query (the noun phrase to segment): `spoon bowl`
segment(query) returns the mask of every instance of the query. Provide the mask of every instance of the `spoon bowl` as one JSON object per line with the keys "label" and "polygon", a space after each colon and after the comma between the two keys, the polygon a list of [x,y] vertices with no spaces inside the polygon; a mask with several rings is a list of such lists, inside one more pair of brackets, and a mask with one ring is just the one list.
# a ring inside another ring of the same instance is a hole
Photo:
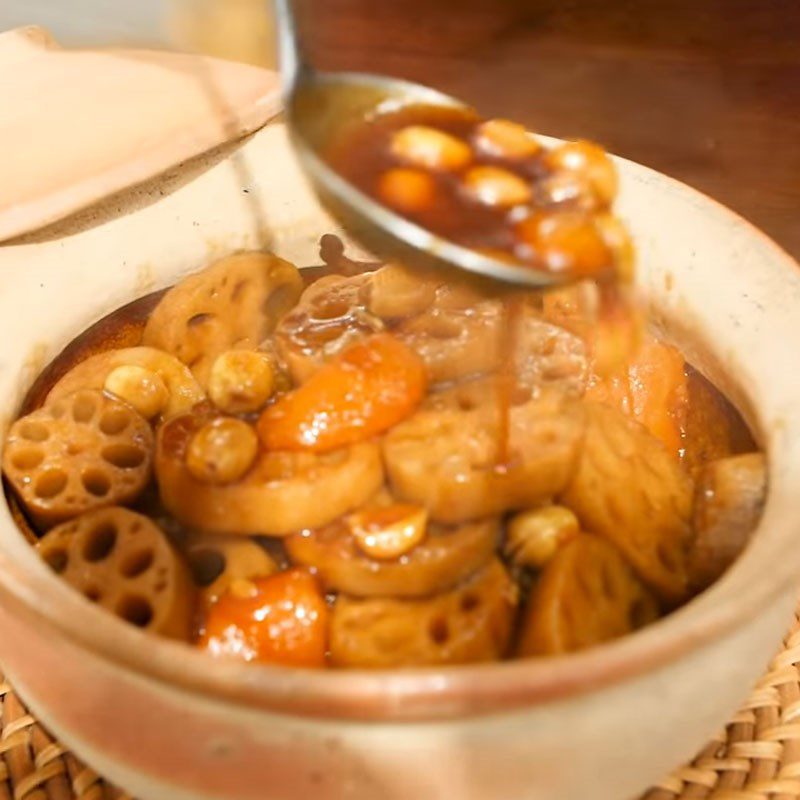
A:
{"label": "spoon bowl", "polygon": [[420,84],[378,75],[351,72],[323,73],[312,69],[302,56],[294,18],[292,0],[275,0],[279,41],[280,67],[282,77],[286,120],[299,161],[322,203],[356,239],[372,250],[426,269],[465,270],[474,275],[510,284],[538,287],[568,282],[572,278],[526,265],[507,262],[456,244],[401,216],[362,192],[329,165],[324,155],[332,144],[358,121],[413,105],[435,106],[471,110],[469,106],[455,98]]}

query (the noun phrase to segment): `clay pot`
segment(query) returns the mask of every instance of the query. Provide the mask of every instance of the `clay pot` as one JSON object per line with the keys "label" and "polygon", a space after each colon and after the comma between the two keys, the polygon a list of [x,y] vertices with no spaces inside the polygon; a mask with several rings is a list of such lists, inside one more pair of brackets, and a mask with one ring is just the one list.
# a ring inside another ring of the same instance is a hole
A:
{"label": "clay pot", "polygon": [[[621,160],[621,209],[639,246],[641,278],[661,319],[688,356],[737,403],[768,453],[771,483],[763,521],[741,559],[716,585],[671,616],[623,640],[569,657],[423,670],[379,672],[308,671],[213,661],[186,646],[149,637],[103,613],[54,578],[17,530],[4,504],[0,510],[0,660],[19,693],[46,725],[90,765],[141,799],[305,800],[309,795],[356,800],[423,798],[530,800],[615,800],[633,796],[690,756],[725,721],[762,671],[792,617],[800,564],[796,495],[800,480],[800,385],[795,354],[800,335],[800,274],[790,258],[749,224],[699,193],[644,167]],[[160,197],[158,182],[139,192],[130,213],[95,211],[76,233],[0,249],[0,417],[7,423],[40,368],[87,325],[135,297],[167,285],[228,251],[263,245],[300,264],[318,263],[317,237],[337,229],[318,207],[299,173],[281,124],[272,124],[208,168]]]}

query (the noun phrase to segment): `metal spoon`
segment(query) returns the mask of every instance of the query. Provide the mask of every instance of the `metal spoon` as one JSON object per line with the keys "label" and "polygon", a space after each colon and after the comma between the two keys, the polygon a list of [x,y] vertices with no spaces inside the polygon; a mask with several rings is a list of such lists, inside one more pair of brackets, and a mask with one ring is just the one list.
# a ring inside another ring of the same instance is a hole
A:
{"label": "metal spoon", "polygon": [[282,76],[286,119],[299,160],[322,202],[355,237],[375,252],[425,267],[455,268],[500,281],[519,285],[540,286],[565,282],[568,278],[526,265],[517,265],[499,260],[454,243],[400,216],[363,193],[332,168],[321,155],[344,127],[370,114],[394,110],[407,105],[418,104],[470,109],[467,105],[454,98],[422,85],[383,76],[361,73],[319,73],[305,61],[298,37],[294,13],[294,0],[274,0],[277,23],[280,68]]}

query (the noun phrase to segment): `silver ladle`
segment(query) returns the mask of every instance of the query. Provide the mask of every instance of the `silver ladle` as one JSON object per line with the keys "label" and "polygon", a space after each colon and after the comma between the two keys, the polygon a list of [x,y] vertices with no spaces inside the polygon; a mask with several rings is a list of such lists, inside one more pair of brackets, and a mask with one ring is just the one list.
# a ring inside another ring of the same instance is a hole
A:
{"label": "silver ladle", "polygon": [[461,101],[423,85],[379,75],[349,72],[325,73],[314,70],[305,59],[298,37],[293,0],[274,0],[286,121],[300,162],[321,201],[359,241],[375,252],[411,264],[436,268],[456,268],[476,275],[517,285],[542,286],[566,282],[570,277],[525,265],[509,263],[456,244],[399,215],[362,192],[329,165],[322,154],[344,129],[372,114],[395,110],[408,105],[429,105],[469,110]]}

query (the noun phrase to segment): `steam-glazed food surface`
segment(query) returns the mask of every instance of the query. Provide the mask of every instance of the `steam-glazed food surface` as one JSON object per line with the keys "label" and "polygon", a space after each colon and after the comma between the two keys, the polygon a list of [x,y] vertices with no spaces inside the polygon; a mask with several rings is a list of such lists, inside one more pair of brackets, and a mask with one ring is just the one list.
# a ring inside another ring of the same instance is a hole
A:
{"label": "steam-glazed food surface", "polygon": [[129,306],[112,315],[71,345],[48,373],[58,377],[31,394],[32,403],[9,429],[2,461],[7,487],[43,558],[60,578],[109,613],[154,634],[184,639],[214,656],[313,667],[392,668],[538,657],[590,647],[632,632],[686,602],[722,574],[746,544],[761,512],[768,476],[742,421],[720,394],[686,364],[680,352],[645,329],[633,299],[618,283],[582,282],[566,289],[510,294],[454,283],[395,264],[357,264],[335,249],[335,262],[305,281],[301,270],[266,253],[239,254],[215,263],[166,292],[149,315]]}
{"label": "steam-glazed food surface", "polygon": [[669,614],[722,575],[745,546],[759,519],[767,489],[765,461],[736,410],[664,339],[651,330],[633,287],[633,250],[626,230],[609,212],[617,188],[614,164],[598,146],[579,141],[550,149],[513,123],[417,108],[372,121],[331,157],[362,189],[416,222],[471,247],[567,274],[576,281],[559,289],[517,290],[392,262],[351,260],[340,240],[328,233],[319,242],[323,266],[304,270],[266,251],[236,253],[198,269],[165,292],[125,306],[73,341],[38,380],[6,437],[1,466],[16,519],[54,574],[90,602],[148,633],[180,639],[216,658],[319,668],[402,668],[542,657],[603,645]]}

